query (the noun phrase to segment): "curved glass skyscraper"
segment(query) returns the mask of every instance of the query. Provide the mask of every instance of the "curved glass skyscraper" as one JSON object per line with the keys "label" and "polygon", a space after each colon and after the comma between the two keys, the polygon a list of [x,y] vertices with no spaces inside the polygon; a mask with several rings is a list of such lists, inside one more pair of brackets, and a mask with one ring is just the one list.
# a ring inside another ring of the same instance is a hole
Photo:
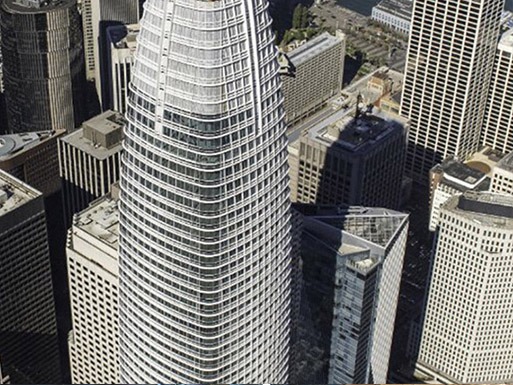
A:
{"label": "curved glass skyscraper", "polygon": [[290,222],[287,155],[284,116],[274,41],[266,0],[147,0],[141,25],[128,102],[126,137],[122,165],[120,208],[120,369],[122,383],[285,383],[288,378],[290,291]]}
{"label": "curved glass skyscraper", "polygon": [[8,127],[0,127],[0,134],[58,130],[59,129],[73,130],[82,123],[85,113],[85,99],[83,93],[86,85],[82,37],[80,27],[80,18],[76,0],[2,0],[0,4],[1,49],[3,58],[3,79],[5,86],[5,96]]}

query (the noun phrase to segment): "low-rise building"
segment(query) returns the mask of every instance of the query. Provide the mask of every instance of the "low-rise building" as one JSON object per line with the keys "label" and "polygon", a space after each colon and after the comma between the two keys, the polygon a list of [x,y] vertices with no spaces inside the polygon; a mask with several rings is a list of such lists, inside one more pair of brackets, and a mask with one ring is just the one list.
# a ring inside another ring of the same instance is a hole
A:
{"label": "low-rise building", "polygon": [[379,68],[346,87],[341,92],[343,104],[352,105],[359,99],[361,103],[367,105],[371,104],[378,107],[381,99],[391,94],[400,93],[402,90],[404,77],[402,73],[391,69],[388,67],[384,66]]}
{"label": "low-rise building", "polygon": [[377,5],[373,7],[371,17],[372,19],[404,34],[409,34],[411,22],[413,6],[413,0],[381,0]]}
{"label": "low-rise building", "polygon": [[61,190],[61,182],[59,172],[59,168],[57,142],[66,132],[65,130],[56,130],[58,131],[36,132],[5,135],[0,135],[0,168],[36,189],[42,192],[45,197],[49,196]]}
{"label": "low-rise building", "polygon": [[399,117],[400,115],[401,91],[401,90],[395,92],[387,94],[381,98],[378,105],[381,110],[385,113],[392,116]]}
{"label": "low-rise building", "polygon": [[386,114],[396,117],[396,118],[400,116],[400,105],[403,81],[403,74],[398,72],[387,68],[388,69],[377,71],[370,79],[367,84],[367,90],[372,92],[375,96],[376,100],[372,103]]}

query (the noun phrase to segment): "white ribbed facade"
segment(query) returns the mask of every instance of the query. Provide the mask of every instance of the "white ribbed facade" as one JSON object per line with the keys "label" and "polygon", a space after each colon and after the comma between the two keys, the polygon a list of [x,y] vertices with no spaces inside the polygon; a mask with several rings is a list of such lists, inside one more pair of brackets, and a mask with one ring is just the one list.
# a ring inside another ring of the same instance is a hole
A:
{"label": "white ribbed facade", "polygon": [[430,168],[452,154],[464,160],[479,148],[480,130],[483,121],[498,36],[501,13],[504,7],[504,0],[416,0],[414,4],[401,107],[401,115],[410,120],[409,142],[406,165],[407,172],[427,182]]}
{"label": "white ribbed facade", "polygon": [[139,24],[135,25],[130,25],[126,26],[127,32],[127,36],[122,41],[115,43],[111,43],[111,73],[112,85],[111,89],[112,95],[113,109],[124,115],[126,112],[126,101],[131,74],[131,70],[134,60],[134,53],[136,46],[135,38],[139,31]]}
{"label": "white ribbed facade", "polygon": [[498,162],[493,169],[492,172],[490,187],[490,192],[513,195],[513,152],[507,155]]}
{"label": "white ribbed facade", "polygon": [[119,50],[113,51],[112,58],[112,67],[111,69],[113,77],[113,86],[112,90],[113,94],[114,110],[123,114],[126,113],[126,98],[128,90],[128,85],[130,81],[130,70],[133,63],[133,56],[125,49],[123,50]]}
{"label": "white ribbed facade", "polygon": [[85,60],[86,66],[86,75],[88,80],[95,80],[97,92],[101,102],[101,74],[100,68],[101,44],[100,40],[102,37],[101,22],[118,22],[128,24],[133,24],[138,22],[139,18],[139,0],[82,0],[82,20]]}
{"label": "white ribbed facade", "polygon": [[141,25],[129,93],[125,144],[122,159],[120,207],[120,371],[122,383],[286,383],[288,378],[290,311],[290,215],[286,137],[274,38],[266,0],[222,0],[216,1],[166,0],[147,0]]}
{"label": "white ribbed facade", "polygon": [[501,152],[509,152],[513,151],[513,29],[503,34],[499,43],[495,57],[495,61],[489,93],[486,113],[481,135],[482,135],[482,144],[487,145]]}
{"label": "white ribbed facade", "polygon": [[118,219],[117,198],[110,194],[97,200],[86,209],[75,216],[73,225],[68,233],[66,255],[72,319],[72,328],[68,336],[68,344],[70,359],[71,379],[73,384],[119,384],[119,342],[118,301]]}
{"label": "white ribbed facade", "polygon": [[118,182],[120,177],[120,160],[121,156],[123,127],[126,122],[120,113],[109,110],[83,123],[82,127],[62,138],[58,141],[59,157],[59,169],[61,177],[63,190],[64,209],[66,221],[66,228],[72,227],[70,221],[74,214],[84,210],[94,200],[110,192],[112,184]]}
{"label": "white ribbed facade", "polygon": [[510,383],[513,378],[512,358],[513,354],[513,289],[511,283],[513,279],[513,196],[485,193],[467,192],[462,195],[450,198],[441,208],[434,259],[418,360],[416,365],[417,373],[430,377],[436,382],[449,383]]}

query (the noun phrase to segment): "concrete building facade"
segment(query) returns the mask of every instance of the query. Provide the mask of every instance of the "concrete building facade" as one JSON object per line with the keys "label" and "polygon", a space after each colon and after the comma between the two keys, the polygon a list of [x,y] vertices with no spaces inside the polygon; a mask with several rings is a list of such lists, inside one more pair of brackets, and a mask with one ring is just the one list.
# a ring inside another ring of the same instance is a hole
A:
{"label": "concrete building facade", "polygon": [[45,211],[42,193],[0,170],[0,312],[0,356],[2,360],[2,367],[10,376],[13,383],[62,383],[52,280]]}
{"label": "concrete building facade", "polygon": [[473,169],[467,165],[453,158],[449,158],[441,164],[434,167],[430,172],[430,216],[429,227],[430,231],[436,231],[439,219],[440,208],[448,199],[454,195],[459,195],[467,191],[488,191],[490,184],[490,180],[484,172]]}
{"label": "concrete building facade", "polygon": [[345,52],[345,35],[338,31],[335,37],[325,32],[291,51],[281,55],[280,59],[282,83],[282,90],[284,97],[284,105],[288,126],[292,125],[323,107],[329,99],[340,94],[342,88]]}
{"label": "concrete building facade", "polygon": [[108,84],[110,96],[110,108],[123,114],[126,114],[126,99],[128,95],[128,85],[130,80],[136,46],[136,39],[140,28],[137,23],[136,25],[132,25],[112,27],[107,29],[108,40],[110,43],[110,60],[109,67],[110,75]]}
{"label": "concrete building facade", "polygon": [[57,140],[66,133],[65,129],[56,131],[27,133],[7,135],[0,135],[0,168],[41,192],[47,197],[61,190],[61,183],[59,171],[58,152]]}
{"label": "concrete building facade", "polygon": [[491,180],[490,192],[496,193],[507,194],[513,195],[513,152],[512,152],[502,158],[493,168]]}
{"label": "concrete building facade", "polygon": [[404,34],[409,34],[410,30],[413,4],[413,0],[381,0],[377,5],[373,7],[371,17],[372,19],[397,31]]}
{"label": "concrete building facade", "polygon": [[501,16],[504,6],[504,0],[483,1],[465,0],[451,0],[443,2],[434,2],[430,0],[416,0],[413,6],[412,24],[408,48],[401,108],[401,115],[410,120],[409,141],[406,165],[406,172],[420,183],[427,184],[430,169],[450,156],[455,156],[464,161],[478,149],[480,144],[480,129],[483,123],[489,86],[493,70],[493,62],[496,49]]}
{"label": "concrete building facade", "polygon": [[343,110],[304,132],[298,140],[289,146],[289,157],[291,184],[291,201],[299,203],[307,203],[349,205],[363,205],[373,207],[397,208],[401,199],[401,187],[406,146],[407,122],[398,117],[393,119],[374,110],[374,112],[355,112]]}
{"label": "concrete building facade", "polygon": [[121,114],[113,111],[107,111],[83,123],[80,129],[59,139],[59,164],[63,187],[64,208],[67,227],[71,224],[71,219],[74,214],[86,208],[90,202],[110,192],[112,184],[119,180],[120,170],[120,160],[122,148],[123,128],[126,121]]}
{"label": "concrete building facade", "polygon": [[119,24],[133,24],[138,22],[140,17],[139,0],[111,0],[107,1],[101,0],[82,0],[82,25],[86,68],[87,80],[95,80],[96,89],[101,103],[102,93],[102,80],[100,57],[103,43],[102,39],[105,39],[105,28],[110,25]]}
{"label": "concrete building facade", "polygon": [[506,153],[513,151],[513,46],[513,28],[503,34],[499,42],[495,56],[495,59],[488,97],[487,107],[481,134],[481,141],[483,145],[489,146],[499,151]]}
{"label": "concrete building facade", "polygon": [[422,379],[445,383],[498,383],[509,382],[513,376],[511,361],[513,345],[513,310],[511,281],[513,277],[513,196],[488,193],[465,192],[461,195],[452,197],[441,207],[440,216],[419,354],[416,366],[417,373]]}
{"label": "concrete building facade", "polygon": [[82,122],[84,115],[84,103],[83,94],[85,86],[84,64],[80,26],[80,18],[75,0],[65,0],[33,1],[26,4],[13,0],[4,0],[0,6],[3,64],[3,76],[7,109],[8,127],[3,133],[15,133],[60,130],[58,129],[72,130]]}
{"label": "concrete building facade", "polygon": [[66,251],[71,306],[72,326],[68,339],[72,384],[82,384],[119,383],[119,348],[118,289],[119,264],[118,257],[118,218],[117,195],[114,189],[113,194],[109,194],[95,201],[85,210],[76,215],[69,233]]}

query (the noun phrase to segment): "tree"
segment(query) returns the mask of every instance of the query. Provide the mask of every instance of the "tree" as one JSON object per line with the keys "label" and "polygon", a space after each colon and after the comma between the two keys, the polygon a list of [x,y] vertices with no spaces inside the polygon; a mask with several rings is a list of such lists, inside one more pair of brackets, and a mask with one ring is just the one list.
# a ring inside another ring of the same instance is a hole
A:
{"label": "tree", "polygon": [[303,11],[303,6],[302,4],[298,4],[295,8],[293,13],[292,28],[298,29],[301,28],[301,24]]}
{"label": "tree", "polygon": [[298,4],[295,8],[294,10],[292,24],[292,28],[296,29],[300,29],[305,28],[308,26],[309,22],[309,13],[308,8],[301,4]]}
{"label": "tree", "polygon": [[310,39],[317,34],[317,29],[313,28],[310,28],[310,27],[306,29],[306,38],[309,39]]}
{"label": "tree", "polygon": [[308,26],[309,22],[309,12],[307,7],[303,6],[302,8],[301,19],[301,24],[300,28],[305,28]]}
{"label": "tree", "polygon": [[285,31],[281,44],[283,45],[287,45],[293,38],[292,34],[290,30],[286,30],[288,31]]}

